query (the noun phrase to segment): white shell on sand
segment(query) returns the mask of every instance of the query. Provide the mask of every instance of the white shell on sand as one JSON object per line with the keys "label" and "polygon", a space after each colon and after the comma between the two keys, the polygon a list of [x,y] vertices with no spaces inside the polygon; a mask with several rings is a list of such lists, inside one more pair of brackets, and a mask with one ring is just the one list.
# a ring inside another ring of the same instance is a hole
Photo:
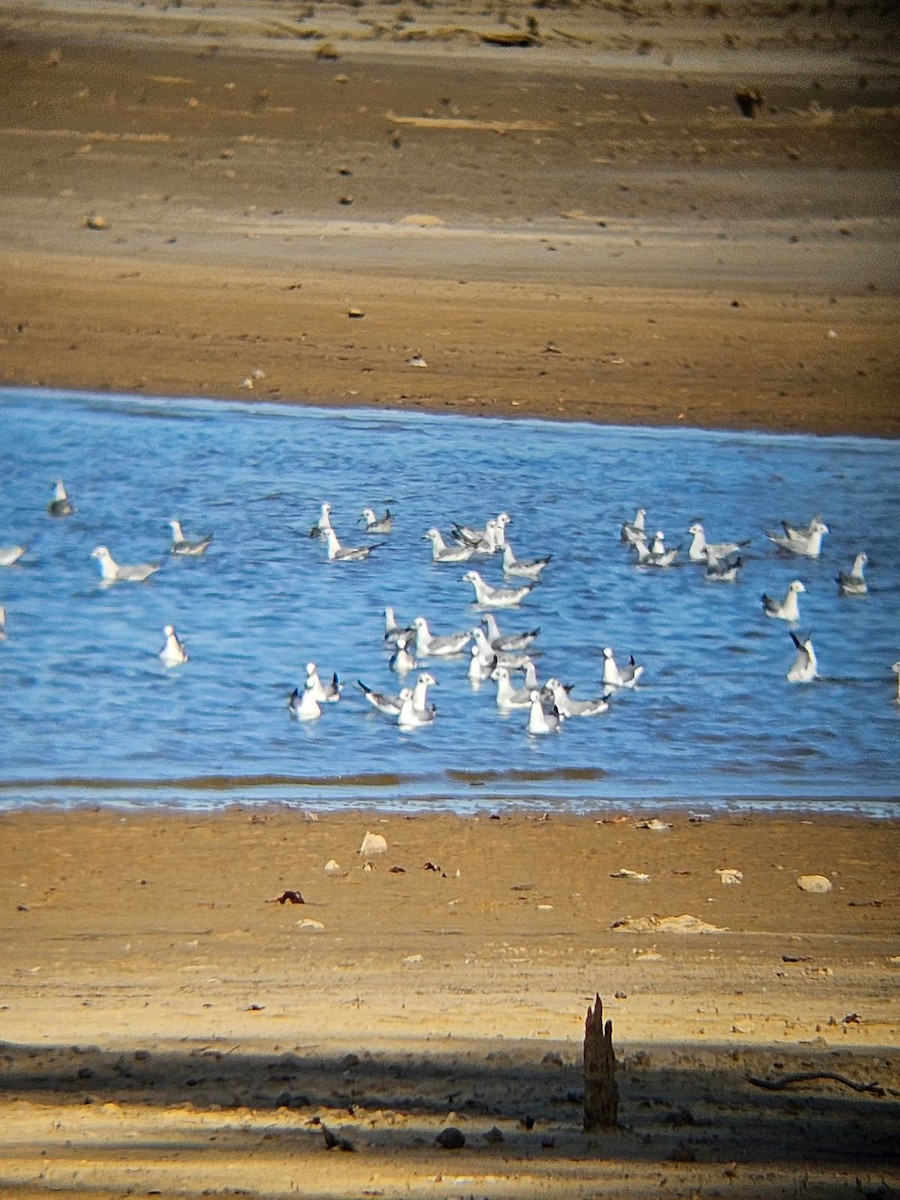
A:
{"label": "white shell on sand", "polygon": [[359,855],[369,856],[387,853],[387,842],[383,835],[367,832],[358,851]]}
{"label": "white shell on sand", "polygon": [[298,928],[310,932],[320,932],[324,931],[324,924],[318,921],[309,918],[305,918],[300,920],[296,923]]}
{"label": "white shell on sand", "polygon": [[797,878],[797,885],[804,891],[816,894],[823,894],[829,892],[833,889],[833,884],[827,877],[820,875],[805,875]]}
{"label": "white shell on sand", "polygon": [[743,883],[743,875],[740,870],[732,868],[719,868],[714,872],[719,876],[722,884],[726,886],[737,885]]}
{"label": "white shell on sand", "polygon": [[342,870],[336,860],[332,859],[325,864],[324,870],[326,874],[333,875],[337,875],[342,873]]}

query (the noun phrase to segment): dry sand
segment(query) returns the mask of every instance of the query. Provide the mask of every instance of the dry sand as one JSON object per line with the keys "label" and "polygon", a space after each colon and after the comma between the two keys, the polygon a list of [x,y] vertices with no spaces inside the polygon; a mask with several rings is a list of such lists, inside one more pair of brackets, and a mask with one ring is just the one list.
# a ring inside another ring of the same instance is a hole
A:
{"label": "dry sand", "polygon": [[[661,832],[629,819],[366,815],[235,809],[220,814],[16,813],[0,819],[4,869],[0,890],[0,947],[5,975],[0,1082],[0,1183],[4,1195],[179,1195],[222,1194],[332,1196],[813,1196],[882,1195],[882,1182],[896,1180],[898,899],[890,869],[897,838],[889,823],[738,817],[695,823],[682,814]],[[600,991],[619,1057],[620,1131],[584,1136],[580,1060],[585,1010]],[[717,933],[627,932],[617,922],[655,917],[697,917]],[[862,1092],[829,1077],[768,1092],[748,1081],[820,1072],[885,1090]],[[389,848],[366,869],[358,851],[366,830],[383,834]],[[834,884],[828,895],[807,894],[795,882],[806,874],[825,874]],[[434,1138],[448,1126],[465,1134],[462,1150],[436,1148]],[[327,1151],[322,1123],[356,1151]],[[738,868],[744,882],[724,887],[717,868]],[[644,882],[613,876],[624,868],[650,877]],[[306,903],[277,902],[289,890]]]}
{"label": "dry sand", "polygon": [[[0,376],[2,383],[621,422],[897,436],[897,65],[889,5],[617,3],[350,5],[23,2],[3,10],[0,55]],[[22,1197],[231,1194],[310,1197],[887,1196],[897,1191],[897,852],[893,822],[728,816],[659,832],[597,819],[303,814],[246,809],[212,815],[18,812],[0,817],[0,1050],[0,1194]],[[601,992],[619,1053],[620,1130],[582,1135],[580,1053],[585,1008]],[[625,932],[618,920],[698,917],[717,933]],[[389,851],[367,872],[356,852],[367,827],[386,836]],[[733,99],[738,89],[759,88],[766,103],[748,120]],[[795,880],[812,872],[833,880],[829,895],[805,894]],[[449,1125],[465,1133],[463,1150],[438,1149],[433,1138]],[[748,1079],[822,1075],[769,1092]],[[744,883],[723,887],[716,869],[741,869]],[[322,1123],[355,1151],[327,1150]],[[611,876],[622,868],[651,876],[645,883]],[[275,900],[288,889],[303,893],[304,906]]]}

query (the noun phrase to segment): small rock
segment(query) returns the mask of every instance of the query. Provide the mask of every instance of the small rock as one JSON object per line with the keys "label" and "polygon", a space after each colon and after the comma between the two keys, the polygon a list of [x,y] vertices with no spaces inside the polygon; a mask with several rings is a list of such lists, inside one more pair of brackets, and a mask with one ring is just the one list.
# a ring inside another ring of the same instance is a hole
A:
{"label": "small rock", "polygon": [[803,891],[815,894],[823,894],[829,892],[833,889],[833,884],[827,877],[820,875],[805,875],[797,878],[797,885]]}
{"label": "small rock", "polygon": [[740,885],[743,881],[743,875],[740,870],[731,868],[716,869],[715,873],[720,876],[721,883],[725,886]]}
{"label": "small rock", "polygon": [[109,226],[108,222],[105,217],[96,213],[92,213],[86,217],[84,223],[86,228],[93,230],[106,230]]}
{"label": "small rock", "polygon": [[448,1127],[442,1131],[435,1139],[435,1144],[445,1149],[452,1150],[464,1148],[466,1139],[464,1135],[457,1127]]}
{"label": "small rock", "polygon": [[505,1141],[502,1131],[500,1131],[498,1127],[494,1126],[484,1134],[484,1140],[490,1144],[499,1144]]}
{"label": "small rock", "polygon": [[306,918],[297,922],[297,927],[303,931],[312,932],[323,932],[325,927],[323,923],[312,919]]}

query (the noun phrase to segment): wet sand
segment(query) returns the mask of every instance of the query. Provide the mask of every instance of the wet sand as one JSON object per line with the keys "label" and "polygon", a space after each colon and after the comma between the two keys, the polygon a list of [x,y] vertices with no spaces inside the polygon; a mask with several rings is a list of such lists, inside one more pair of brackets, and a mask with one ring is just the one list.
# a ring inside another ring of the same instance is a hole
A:
{"label": "wet sand", "polygon": [[[897,71],[887,4],[859,11],[714,5],[451,6],[104,5],[50,2],[4,12],[0,67],[0,383],[605,422],[897,436]],[[19,812],[1,816],[0,1187],[5,1195],[503,1196],[880,1196],[897,1187],[896,828],[893,822],[752,815],[692,824],[682,812],[667,832],[587,818],[390,816],[237,809],[211,815]],[[619,1063],[620,1129],[582,1135],[580,1054],[585,1009],[598,991],[612,1020]],[[357,850],[367,828],[385,835],[389,849],[366,870]],[[717,928],[704,933],[671,933],[652,919],[689,916]],[[742,117],[734,93],[750,88],[766,97],[754,118]],[[832,892],[808,895],[796,885],[801,874],[828,876]],[[433,1139],[449,1125],[465,1134],[465,1148],[445,1151]],[[749,1081],[811,1075],[771,1092]],[[323,1124],[355,1151],[327,1150]],[[724,887],[722,868],[740,869],[744,882]]]}

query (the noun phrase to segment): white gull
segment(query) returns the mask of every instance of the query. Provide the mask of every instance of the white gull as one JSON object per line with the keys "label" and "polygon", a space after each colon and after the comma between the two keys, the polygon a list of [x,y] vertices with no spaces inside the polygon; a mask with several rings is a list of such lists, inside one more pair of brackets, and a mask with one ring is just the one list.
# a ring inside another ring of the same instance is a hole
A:
{"label": "white gull", "polygon": [[467,545],[448,546],[439,530],[434,526],[423,535],[425,540],[430,540],[432,544],[432,560],[437,563],[446,563],[467,562],[475,552],[474,547]]}
{"label": "white gull", "polygon": [[549,692],[558,713],[565,717],[582,717],[600,715],[609,711],[610,705],[605,696],[587,700],[578,699],[571,697],[569,688],[565,687],[558,679],[552,678],[547,681],[546,688]]}
{"label": "white gull", "polygon": [[167,668],[187,663],[189,657],[184,644],[178,637],[173,625],[167,623],[163,629],[165,640],[164,644],[159,653],[159,657]]}
{"label": "white gull", "polygon": [[515,576],[537,580],[545,567],[550,561],[553,555],[548,555],[537,559],[527,560],[518,560],[508,540],[503,547],[503,571],[505,576]]}
{"label": "white gull", "polygon": [[763,609],[766,616],[795,623],[800,619],[798,596],[806,591],[802,581],[794,580],[789,583],[784,600],[780,602],[776,601],[764,593],[761,598]]}
{"label": "white gull", "polygon": [[[808,532],[793,530],[782,535],[766,531],[766,536],[778,547],[794,554],[814,558],[819,557],[821,552],[822,538],[829,532],[828,525],[815,517],[808,527]],[[783,522],[783,527],[786,531],[793,528]]]}
{"label": "white gull", "polygon": [[403,729],[410,729],[432,724],[435,718],[435,711],[433,707],[421,708],[416,707],[414,690],[405,687],[401,692],[402,703],[397,718],[398,725]]}
{"label": "white gull", "polygon": [[605,688],[634,688],[644,671],[644,665],[636,666],[633,654],[630,658],[629,663],[623,667],[617,664],[612,648],[604,647],[602,651],[604,661],[603,666],[602,682]]}
{"label": "white gull", "polygon": [[646,542],[647,536],[645,526],[646,508],[638,507],[633,521],[624,521],[620,530],[620,542],[633,544],[640,542]]}
{"label": "white gull", "polygon": [[533,688],[526,686],[517,689],[512,683],[509,671],[506,667],[497,666],[492,673],[491,678],[497,682],[496,697],[496,706],[502,711],[508,711],[519,708],[530,707]]}
{"label": "white gull", "polygon": [[204,554],[213,540],[212,535],[204,535],[195,539],[189,539],[185,537],[180,522],[176,519],[172,519],[168,523],[172,531],[173,541],[171,551],[172,555],[197,556]]}
{"label": "white gull", "polygon": [[836,579],[841,595],[858,596],[867,594],[867,583],[864,576],[864,570],[868,560],[866,552],[861,552],[855,556],[855,560],[849,572],[841,571]]}
{"label": "white gull", "polygon": [[113,558],[107,546],[98,546],[91,553],[91,557],[98,559],[101,576],[104,583],[109,583],[121,581],[142,582],[154,573],[160,570],[160,564],[119,565]]}
{"label": "white gull", "polygon": [[463,652],[471,639],[471,632],[467,631],[446,635],[438,636],[431,633],[426,617],[418,616],[412,621],[412,627],[415,631],[416,639],[416,653],[420,657],[456,655]]}
{"label": "white gull", "polygon": [[321,717],[321,709],[314,690],[307,685],[301,693],[299,688],[295,688],[289,697],[288,706],[290,715],[299,720],[312,720]]}
{"label": "white gull", "polygon": [[382,518],[377,517],[373,509],[368,506],[361,511],[361,518],[365,523],[365,532],[372,534],[387,534],[391,532],[393,527],[393,514],[387,508]]}
{"label": "white gull", "polygon": [[487,583],[477,571],[469,570],[461,577],[465,581],[471,583],[474,589],[476,603],[490,607],[513,607],[519,605],[524,598],[528,596],[531,590],[530,586],[512,589],[493,586]]}
{"label": "white gull", "polygon": [[356,547],[346,547],[341,544],[333,528],[330,526],[322,531],[326,541],[328,561],[358,561],[367,558],[379,544]]}
{"label": "white gull", "polygon": [[416,668],[417,662],[413,652],[408,648],[412,638],[412,634],[402,634],[397,640],[395,651],[391,657],[389,665],[391,670],[401,675],[405,675]]}
{"label": "white gull", "polygon": [[[399,713],[403,703],[402,694],[391,694],[374,690],[358,679],[357,683],[369,703],[374,707],[387,715],[396,717]],[[413,692],[414,709],[424,709],[428,707],[427,696],[428,687],[437,685],[436,679],[428,672],[423,672],[418,677]]]}
{"label": "white gull", "polygon": [[529,734],[536,735],[549,734],[560,730],[563,718],[555,708],[550,712],[546,711],[542,706],[540,690],[532,689],[530,694],[529,715],[527,729]]}
{"label": "white gull", "polygon": [[306,688],[312,691],[319,703],[329,703],[336,702],[340,699],[342,687],[335,672],[330,682],[324,683],[319,676],[316,664],[310,661],[306,665]]}
{"label": "white gull", "polygon": [[707,541],[704,526],[700,521],[691,524],[687,530],[692,536],[692,540],[688,549],[689,560],[693,562],[704,562],[708,563],[725,558],[750,544],[750,539],[739,541],[711,543]]}
{"label": "white gull", "polygon": [[17,563],[27,550],[27,546],[13,546],[11,547],[0,547],[0,567],[9,567]]}
{"label": "white gull", "polygon": [[792,683],[806,683],[811,682],[817,678],[817,660],[811,639],[807,638],[802,640],[791,630],[790,633],[797,652],[793,663],[787,673],[786,679]]}

